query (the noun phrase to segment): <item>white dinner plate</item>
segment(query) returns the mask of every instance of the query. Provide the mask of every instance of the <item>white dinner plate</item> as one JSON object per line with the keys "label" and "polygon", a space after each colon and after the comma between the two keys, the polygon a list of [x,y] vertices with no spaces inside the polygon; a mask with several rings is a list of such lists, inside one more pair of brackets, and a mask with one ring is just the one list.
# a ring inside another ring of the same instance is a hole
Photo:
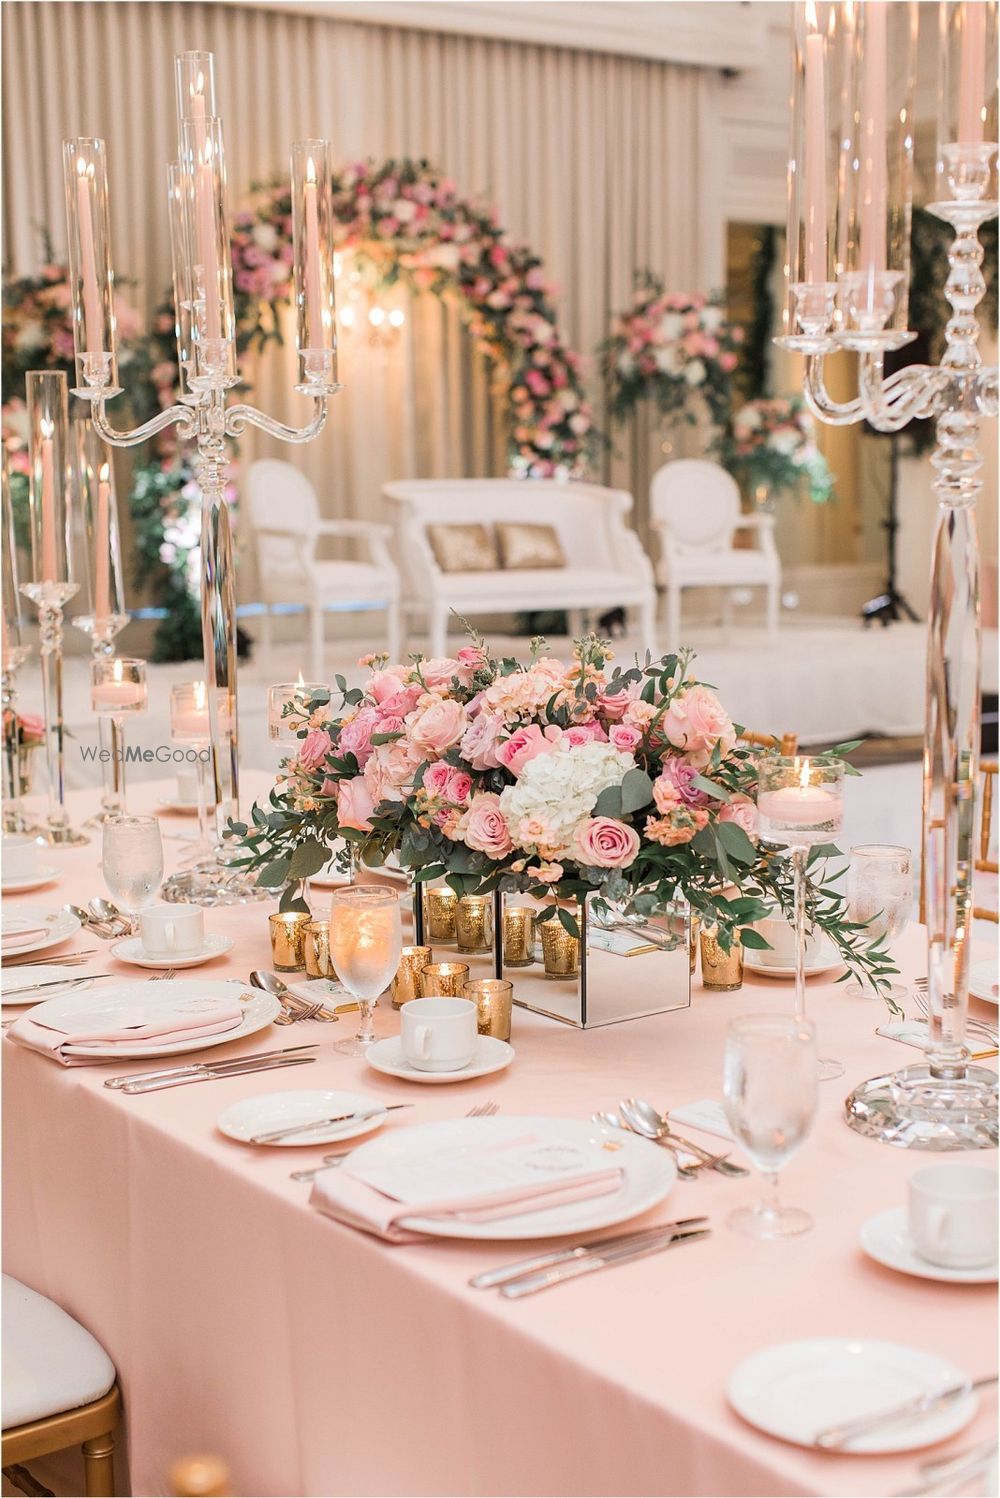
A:
{"label": "white dinner plate", "polygon": [[1000,1007],[1000,965],[994,958],[973,963],[970,968],[969,983],[969,992],[976,998]]}
{"label": "white dinner plate", "polygon": [[141,936],[125,938],[112,945],[110,949],[111,955],[124,962],[144,968],[163,969],[171,968],[180,969],[193,967],[229,952],[234,946],[233,939],[217,934],[208,933],[201,948],[197,952],[159,957],[150,956],[143,948]]}
{"label": "white dinner plate", "polygon": [[68,939],[80,929],[81,923],[77,917],[66,911],[48,909],[38,906],[19,906],[15,912],[5,913],[0,924],[0,930],[4,935],[29,928],[45,927],[46,931],[30,942],[4,949],[2,955],[8,961],[48,948]]}
{"label": "white dinner plate", "polygon": [[[795,964],[772,963],[762,960],[763,955],[759,950],[744,948],[744,968],[757,974],[778,978],[795,978]],[[837,950],[828,943],[823,943],[819,950],[805,966],[805,977],[827,973],[843,967],[843,960]]]}
{"label": "white dinner plate", "polygon": [[[258,1032],[271,1024],[281,1007],[277,999],[261,990],[251,989],[231,980],[158,980],[150,991],[150,981],[132,981],[49,999],[26,1014],[28,1018],[43,1020],[49,1018],[63,1023],[82,1013],[89,1017],[106,1015],[109,1027],[117,1016],[132,1022],[141,1017],[144,1002],[161,1000],[166,997],[247,997],[240,1024],[225,1032],[179,1041],[129,1046],[126,1059],[165,1057],[216,1047]],[[95,1059],[126,1060],[121,1046],[88,1046],[73,1052]]]}
{"label": "white dinner plate", "polygon": [[477,1148],[533,1135],[543,1145],[577,1157],[581,1165],[592,1162],[593,1167],[619,1166],[624,1177],[617,1191],[604,1196],[485,1222],[471,1222],[415,1215],[401,1220],[401,1226],[433,1236],[491,1241],[522,1240],[567,1235],[613,1225],[643,1213],[667,1198],[676,1178],[676,1166],[671,1153],[646,1140],[603,1125],[562,1118],[499,1116],[455,1119],[394,1130],[353,1150],[351,1158],[352,1175],[368,1166],[393,1164],[464,1146]]}
{"label": "white dinner plate", "polygon": [[373,1096],[360,1093],[328,1090],[280,1091],[244,1099],[223,1111],[217,1119],[217,1126],[224,1135],[240,1142],[249,1143],[256,1135],[328,1118],[341,1113],[378,1111],[373,1118],[315,1128],[307,1133],[293,1136],[265,1147],[297,1147],[323,1144],[351,1138],[380,1128],[388,1116],[383,1102]]}
{"label": "white dinner plate", "polygon": [[[765,1432],[795,1444],[812,1447],[818,1434],[830,1427],[890,1410],[911,1400],[964,1382],[970,1375],[940,1356],[899,1344],[867,1338],[816,1338],[783,1343],[763,1349],[742,1361],[730,1376],[726,1392],[732,1406],[745,1420]],[[856,1439],[837,1453],[865,1455],[915,1450],[938,1442],[964,1428],[978,1409],[978,1397],[972,1392],[907,1423],[888,1424]]]}
{"label": "white dinner plate", "polygon": [[6,875],[0,883],[0,893],[8,894],[26,892],[39,888],[58,879],[60,870],[54,865],[39,865],[32,872],[19,875]]}
{"label": "white dinner plate", "polygon": [[949,1283],[968,1284],[997,1283],[1000,1266],[997,1262],[972,1268],[958,1268],[939,1265],[923,1259],[917,1252],[907,1227],[907,1213],[905,1207],[896,1207],[881,1212],[866,1220],[861,1227],[860,1236],[862,1247],[869,1256],[885,1266],[913,1276]]}
{"label": "white dinner plate", "polygon": [[411,1065],[404,1056],[400,1036],[396,1036],[375,1042],[368,1049],[364,1057],[374,1069],[388,1075],[419,1083],[438,1084],[468,1080],[503,1070],[510,1065],[515,1055],[513,1047],[508,1043],[494,1037],[478,1036],[472,1060],[463,1068],[442,1072],[423,1071]]}
{"label": "white dinner plate", "polygon": [[[73,991],[81,992],[93,982],[93,978],[85,975],[77,976],[74,969],[54,964],[39,964],[18,969],[8,965],[4,967],[2,978],[2,1003],[4,1007],[29,1005],[34,1006],[61,993]],[[59,987],[48,987],[39,991],[21,992],[21,990],[35,990],[37,985],[50,982],[57,983]]]}

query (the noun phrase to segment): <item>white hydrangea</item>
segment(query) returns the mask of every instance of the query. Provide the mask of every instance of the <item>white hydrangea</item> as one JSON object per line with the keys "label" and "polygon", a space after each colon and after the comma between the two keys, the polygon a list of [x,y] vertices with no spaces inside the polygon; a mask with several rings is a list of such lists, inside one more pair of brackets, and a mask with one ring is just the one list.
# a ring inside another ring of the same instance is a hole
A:
{"label": "white hydrangea", "polygon": [[667,342],[673,342],[680,339],[684,330],[684,322],[682,316],[676,312],[668,312],[661,318],[658,328],[659,336]]}
{"label": "white hydrangea", "polygon": [[708,371],[702,359],[694,358],[687,363],[684,372],[685,378],[688,384],[693,387],[697,386],[704,382]]}
{"label": "white hydrangea", "polygon": [[683,364],[683,354],[675,344],[657,349],[654,355],[656,366],[661,372],[673,376],[680,374]]}
{"label": "white hydrangea", "polygon": [[575,747],[562,739],[551,752],[538,755],[527,763],[517,783],[501,792],[500,808],[516,841],[518,827],[525,818],[539,818],[544,822],[551,836],[550,846],[555,857],[569,856],[574,846],[574,836],[579,823],[591,815],[597,798],[608,787],[620,784],[626,773],[637,765],[633,755],[616,749],[608,743],[593,741]]}
{"label": "white hydrangea", "polygon": [[703,328],[707,333],[714,334],[720,329],[723,319],[722,309],[716,306],[706,306],[701,313],[701,323]]}

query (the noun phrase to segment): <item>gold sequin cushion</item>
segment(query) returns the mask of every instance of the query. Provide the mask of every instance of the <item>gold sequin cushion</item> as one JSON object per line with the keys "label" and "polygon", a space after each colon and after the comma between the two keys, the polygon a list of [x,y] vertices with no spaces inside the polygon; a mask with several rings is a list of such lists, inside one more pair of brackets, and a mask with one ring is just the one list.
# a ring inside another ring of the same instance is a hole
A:
{"label": "gold sequin cushion", "polygon": [[566,560],[556,529],[549,525],[503,523],[496,526],[502,567],[509,570],[532,569],[558,569],[566,566]]}
{"label": "gold sequin cushion", "polygon": [[500,566],[496,545],[488,528],[480,524],[432,524],[427,526],[427,535],[438,564],[443,572],[489,571],[497,570]]}

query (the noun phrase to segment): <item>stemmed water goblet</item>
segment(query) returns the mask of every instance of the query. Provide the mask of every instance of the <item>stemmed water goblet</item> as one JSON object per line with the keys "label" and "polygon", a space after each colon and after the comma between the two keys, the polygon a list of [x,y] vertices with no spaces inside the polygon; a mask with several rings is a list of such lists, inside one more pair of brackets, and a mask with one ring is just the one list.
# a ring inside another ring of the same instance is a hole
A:
{"label": "stemmed water goblet", "polygon": [[[903,933],[911,914],[914,891],[911,852],[904,846],[880,844],[863,844],[851,847],[847,883],[847,914],[851,922],[864,924],[871,941],[894,939]],[[899,983],[878,990],[872,984],[855,980],[845,986],[845,992],[857,997],[886,996],[898,1002],[907,997],[907,989]]]}
{"label": "stemmed water goblet", "polygon": [[764,1178],[766,1193],[756,1206],[739,1208],[726,1217],[729,1227],[760,1240],[794,1236],[812,1228],[812,1217],[800,1209],[780,1206],[778,1199],[778,1172],[799,1149],[810,1131],[816,1109],[818,1076],[814,1026],[807,1020],[769,1014],[736,1019],[728,1026],[725,1051],[723,1092],[726,1115],[731,1128]]}
{"label": "stemmed water goblet", "polygon": [[155,817],[122,815],[109,817],[104,821],[102,831],[102,873],[110,895],[135,928],[139,912],[153,901],[163,879],[163,849],[159,823]]}
{"label": "stemmed water goblet", "polygon": [[334,891],[331,902],[329,940],[331,961],[341,982],[359,1002],[360,1026],[355,1037],[335,1043],[336,1051],[353,1056],[363,1056],[376,1037],[372,1021],[373,1007],[379,995],[387,989],[399,966],[402,946],[400,899],[398,892],[381,885],[361,884]]}

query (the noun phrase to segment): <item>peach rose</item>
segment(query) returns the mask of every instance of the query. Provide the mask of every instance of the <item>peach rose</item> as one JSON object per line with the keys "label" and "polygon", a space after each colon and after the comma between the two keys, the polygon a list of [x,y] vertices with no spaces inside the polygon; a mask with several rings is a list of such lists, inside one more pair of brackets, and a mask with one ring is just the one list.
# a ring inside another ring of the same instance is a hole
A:
{"label": "peach rose", "polygon": [[527,875],[541,882],[552,884],[562,879],[564,872],[563,866],[555,861],[529,866],[526,870]]}
{"label": "peach rose", "polygon": [[541,754],[550,753],[562,736],[562,731],[555,725],[548,725],[544,730],[535,723],[516,729],[506,741],[499,745],[496,752],[499,763],[504,766],[517,778],[521,775],[527,763]]}
{"label": "peach rose", "polygon": [[342,827],[352,828],[363,831],[371,830],[370,820],[375,805],[364,776],[358,776],[340,783],[338,791],[338,819]]}
{"label": "peach rose", "polygon": [[682,845],[690,841],[708,822],[709,814],[706,809],[699,807],[685,807],[679,804],[667,814],[659,817],[647,817],[645,829],[647,838],[666,847]]}
{"label": "peach rose", "polygon": [[504,858],[514,849],[507,823],[499,808],[499,797],[492,793],[484,793],[473,798],[470,809],[463,819],[461,830],[463,839],[468,847],[483,852],[493,859],[498,860]]}
{"label": "peach rose", "polygon": [[668,742],[692,756],[692,762],[705,764],[716,743],[721,743],[723,754],[728,753],[735,744],[735,732],[731,721],[715,694],[706,687],[695,684],[675,698],[661,720],[661,729]]}
{"label": "peach rose", "polygon": [[575,836],[579,861],[588,867],[609,868],[626,868],[633,862],[640,849],[640,839],[633,828],[611,817],[599,816],[588,818],[577,828]]}
{"label": "peach rose", "polygon": [[453,678],[463,676],[458,659],[445,657],[443,658],[433,658],[420,661],[419,666],[420,674],[428,689],[433,689],[439,687],[450,688]]}
{"label": "peach rose", "polygon": [[369,680],[366,687],[367,694],[373,698],[376,703],[380,703],[386,698],[404,690],[404,683],[401,677],[393,671],[384,670],[374,674]]}
{"label": "peach rose", "polygon": [[499,767],[497,755],[500,735],[505,727],[500,716],[485,710],[479,712],[466,729],[461,741],[460,750],[462,757],[470,763],[473,769],[480,771]]}
{"label": "peach rose", "polygon": [[415,711],[408,723],[408,730],[411,743],[419,750],[429,755],[440,756],[461,739],[468,725],[464,705],[453,699],[433,700],[426,706]]}
{"label": "peach rose", "polygon": [[305,737],[298,752],[299,764],[304,768],[311,771],[319,768],[333,748],[332,738],[325,730],[313,728]]}

